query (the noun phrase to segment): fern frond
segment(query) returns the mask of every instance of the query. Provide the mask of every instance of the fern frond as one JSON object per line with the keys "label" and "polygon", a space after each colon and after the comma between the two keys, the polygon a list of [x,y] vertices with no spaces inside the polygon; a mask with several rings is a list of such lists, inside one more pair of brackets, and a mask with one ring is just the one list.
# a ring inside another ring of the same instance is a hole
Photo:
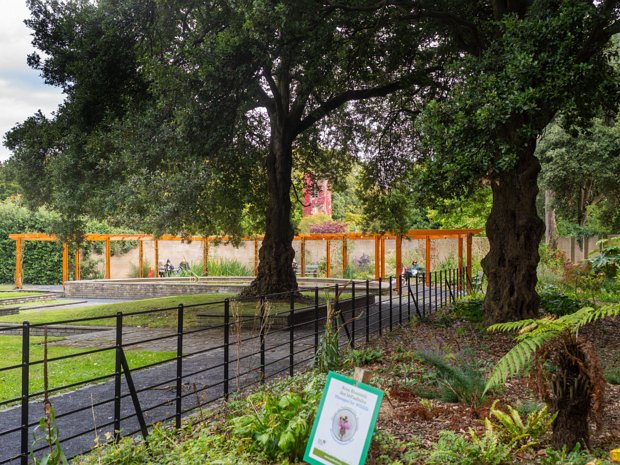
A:
{"label": "fern frond", "polygon": [[494,324],[488,327],[486,331],[493,332],[514,332],[533,324],[537,324],[540,320],[531,319],[522,320],[511,322],[507,322]]}
{"label": "fern frond", "polygon": [[523,371],[532,360],[536,351],[548,341],[557,337],[557,332],[553,331],[547,331],[534,335],[529,333],[530,337],[522,340],[509,351],[497,364],[493,370],[485,386],[484,393],[497,386],[504,383],[507,379]]}

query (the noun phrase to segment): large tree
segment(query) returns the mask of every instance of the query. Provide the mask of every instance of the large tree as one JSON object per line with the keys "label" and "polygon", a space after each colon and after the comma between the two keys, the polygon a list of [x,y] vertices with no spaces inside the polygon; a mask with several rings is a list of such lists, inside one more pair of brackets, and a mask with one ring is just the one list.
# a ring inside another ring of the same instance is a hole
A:
{"label": "large tree", "polygon": [[[50,2],[29,0],[33,18],[27,22],[34,32],[34,44],[44,55],[33,54],[29,61],[50,83],[62,86],[68,98],[51,121],[37,115],[16,128],[6,138],[22,168],[22,183],[33,183],[40,201],[50,202],[73,220],[66,223],[74,228],[83,212],[124,217],[136,224],[145,223],[156,231],[243,234],[243,217],[254,214],[265,218],[258,273],[249,293],[285,292],[297,287],[292,265],[291,187],[294,147],[310,158],[326,145],[332,157],[346,152],[346,132],[333,137],[334,129],[357,124],[351,113],[351,103],[394,94],[416,93],[430,82],[436,67],[432,32],[420,22],[393,21],[397,6],[374,9],[375,2],[355,2],[355,8],[341,8],[329,2],[304,0],[278,1],[114,0]],[[51,144],[40,144],[42,133],[56,136]]]}
{"label": "large tree", "polygon": [[[619,1],[553,0],[491,0],[471,2],[440,1],[430,2],[398,1],[404,16],[411,19],[430,18],[437,28],[439,43],[446,43],[460,54],[446,68],[443,95],[426,107],[409,132],[409,141],[393,145],[393,150],[407,150],[407,144],[414,148],[410,157],[415,163],[412,169],[420,199],[455,198],[475,192],[483,183],[491,186],[494,201],[485,227],[491,250],[482,262],[488,281],[484,315],[489,323],[532,317],[537,314],[539,301],[535,288],[537,280],[538,248],[545,227],[536,210],[540,164],[534,153],[539,136],[557,114],[561,112],[566,126],[585,126],[593,115],[617,110],[619,77],[610,60],[609,51],[610,37],[620,30]],[[402,132],[403,124],[396,126]]]}

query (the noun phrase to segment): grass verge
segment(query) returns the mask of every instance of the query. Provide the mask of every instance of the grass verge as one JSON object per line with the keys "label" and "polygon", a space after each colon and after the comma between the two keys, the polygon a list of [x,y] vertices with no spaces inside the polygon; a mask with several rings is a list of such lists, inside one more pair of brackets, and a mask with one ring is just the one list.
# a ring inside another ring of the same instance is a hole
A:
{"label": "grass verge", "polygon": [[[115,367],[115,350],[111,350],[68,359],[50,362],[48,366],[49,374],[49,385],[50,389],[106,375],[113,375]],[[21,364],[21,336],[1,336],[0,341],[0,368]],[[21,368],[0,372],[0,401],[16,398],[21,395]],[[138,368],[153,363],[171,358],[176,354],[172,352],[159,352],[133,351],[127,350],[126,354],[130,368]],[[43,363],[30,367],[30,393],[34,394],[43,390]],[[31,361],[41,360],[43,356],[43,337],[31,337],[30,352]],[[84,352],[92,349],[78,349],[49,345],[48,350],[48,358]],[[48,338],[49,341],[57,341],[62,338]]]}

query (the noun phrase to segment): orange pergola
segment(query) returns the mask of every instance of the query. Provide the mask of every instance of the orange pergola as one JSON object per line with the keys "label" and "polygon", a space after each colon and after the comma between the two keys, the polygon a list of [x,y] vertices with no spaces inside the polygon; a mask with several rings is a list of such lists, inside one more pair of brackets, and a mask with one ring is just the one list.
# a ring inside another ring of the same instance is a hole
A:
{"label": "orange pergola", "polygon": [[[342,269],[346,270],[348,261],[347,242],[358,240],[374,240],[375,279],[385,278],[385,240],[395,240],[396,268],[396,276],[402,273],[402,246],[404,238],[425,240],[425,264],[427,285],[430,281],[431,261],[431,241],[438,239],[458,239],[458,268],[463,270],[463,248],[465,240],[466,254],[466,272],[469,282],[471,282],[472,263],[472,235],[479,233],[482,229],[451,229],[449,230],[411,230],[404,234],[385,233],[381,234],[352,233],[338,234],[306,234],[295,236],[294,241],[300,241],[301,252],[300,265],[302,278],[306,274],[305,251],[307,242],[317,240],[326,241],[326,276],[331,277],[331,241],[342,241]],[[138,241],[139,269],[142,278],[144,257],[144,241],[152,241],[154,245],[154,262],[159,263],[159,241],[200,241],[203,245],[203,273],[208,276],[209,242],[229,241],[229,236],[195,236],[185,237],[169,235],[156,236],[145,234],[86,234],[83,238],[87,241],[105,241],[105,279],[111,279],[111,241]],[[23,233],[19,234],[10,234],[9,238],[16,242],[16,257],[15,288],[22,288],[23,280],[22,260],[23,242],[28,241],[59,241],[58,236],[42,233]],[[254,271],[258,270],[259,244],[263,236],[242,237],[241,241],[254,241]],[[63,243],[63,284],[69,279],[69,246]],[[75,279],[80,281],[80,250],[75,251]],[[159,268],[155,266],[155,274],[159,276]]]}

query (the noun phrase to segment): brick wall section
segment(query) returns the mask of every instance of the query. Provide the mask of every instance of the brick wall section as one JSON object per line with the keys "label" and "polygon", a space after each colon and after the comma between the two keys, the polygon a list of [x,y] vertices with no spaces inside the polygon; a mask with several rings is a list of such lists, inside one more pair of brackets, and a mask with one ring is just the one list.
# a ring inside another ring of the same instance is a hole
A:
{"label": "brick wall section", "polygon": [[56,294],[46,294],[40,295],[19,297],[7,298],[2,298],[0,293],[0,305],[11,305],[22,304],[26,303],[44,301],[55,300],[57,296]]}
{"label": "brick wall section", "polygon": [[196,284],[149,282],[129,282],[125,281],[116,283],[112,282],[90,281],[83,281],[79,282],[67,282],[65,288],[65,296],[69,297],[88,298],[115,299],[139,299],[161,297],[176,295],[188,295],[209,293],[216,294],[237,294],[245,287],[244,285],[226,284]]}
{"label": "brick wall section", "polygon": [[[65,337],[73,335],[90,333],[94,332],[103,331],[114,330],[114,327],[92,326],[53,325],[47,325],[47,335],[51,337]],[[15,328],[12,330],[1,331],[1,335],[22,335],[22,324],[0,323],[0,329],[9,328]],[[30,336],[45,336],[44,327],[40,326],[30,327]]]}

